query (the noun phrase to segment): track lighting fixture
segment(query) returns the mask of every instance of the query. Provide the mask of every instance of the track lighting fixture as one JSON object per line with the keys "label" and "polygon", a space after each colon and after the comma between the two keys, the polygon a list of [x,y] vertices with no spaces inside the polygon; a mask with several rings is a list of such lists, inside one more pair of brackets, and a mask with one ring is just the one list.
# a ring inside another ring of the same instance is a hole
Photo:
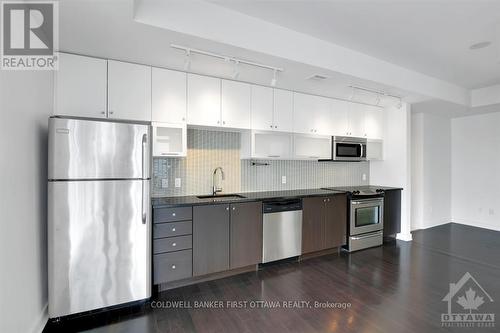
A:
{"label": "track lighting fixture", "polygon": [[191,65],[191,51],[190,49],[186,49],[185,52],[186,52],[185,56],[184,65],[184,70],[187,71],[190,69]]}
{"label": "track lighting fixture", "polygon": [[240,74],[239,67],[239,61],[235,60],[234,62],[233,69],[232,77],[233,79],[237,79],[238,78]]}
{"label": "track lighting fixture", "polygon": [[271,86],[275,87],[277,82],[277,69],[274,69],[273,72],[273,77],[270,84]]}

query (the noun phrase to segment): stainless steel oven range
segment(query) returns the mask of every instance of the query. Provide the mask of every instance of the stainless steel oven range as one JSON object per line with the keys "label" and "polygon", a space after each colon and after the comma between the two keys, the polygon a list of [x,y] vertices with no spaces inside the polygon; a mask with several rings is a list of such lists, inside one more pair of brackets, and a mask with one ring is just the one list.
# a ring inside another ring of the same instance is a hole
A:
{"label": "stainless steel oven range", "polygon": [[334,188],[338,190],[343,190],[347,192],[349,197],[348,204],[348,221],[347,225],[348,233],[348,237],[345,248],[347,251],[351,252],[371,247],[382,245],[383,241],[384,207],[384,190],[369,186],[356,187]]}

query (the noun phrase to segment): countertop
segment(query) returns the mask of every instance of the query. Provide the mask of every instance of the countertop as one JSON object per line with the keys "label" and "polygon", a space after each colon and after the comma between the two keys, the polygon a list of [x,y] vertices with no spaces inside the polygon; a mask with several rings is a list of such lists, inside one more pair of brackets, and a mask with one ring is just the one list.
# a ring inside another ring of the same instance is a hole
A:
{"label": "countertop", "polygon": [[[160,197],[152,197],[152,204],[154,208],[199,205],[205,205],[217,203],[223,204],[226,203],[234,203],[254,201],[267,200],[287,199],[322,196],[337,195],[344,195],[349,192],[343,189],[347,187],[334,187],[330,190],[318,189],[306,189],[296,190],[274,191],[251,192],[231,193],[243,196],[243,198],[215,198],[199,199],[196,195],[188,196]],[[403,188],[399,188],[380,186],[369,186],[377,189],[390,190],[400,190]],[[367,186],[361,186],[357,187],[349,187],[350,189],[361,188],[367,188]]]}

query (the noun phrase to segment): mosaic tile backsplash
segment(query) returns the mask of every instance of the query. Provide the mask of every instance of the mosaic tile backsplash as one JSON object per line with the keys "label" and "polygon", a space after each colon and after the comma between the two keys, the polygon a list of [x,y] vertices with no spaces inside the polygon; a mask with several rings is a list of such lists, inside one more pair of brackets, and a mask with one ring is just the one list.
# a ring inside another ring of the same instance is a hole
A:
{"label": "mosaic tile backsplash", "polygon": [[[153,196],[173,196],[210,194],[212,189],[212,171],[219,166],[224,169],[225,179],[221,184],[225,193],[260,191],[317,188],[328,186],[363,185],[369,184],[369,162],[348,163],[336,162],[258,160],[240,160],[240,133],[203,130],[197,129],[188,129],[188,144],[187,158],[153,158]],[[270,164],[265,166],[252,165],[252,161]],[[180,179],[180,187],[175,187],[176,178]],[[282,183],[282,176],[286,176],[286,184]],[[364,173],[367,180],[362,180]]]}

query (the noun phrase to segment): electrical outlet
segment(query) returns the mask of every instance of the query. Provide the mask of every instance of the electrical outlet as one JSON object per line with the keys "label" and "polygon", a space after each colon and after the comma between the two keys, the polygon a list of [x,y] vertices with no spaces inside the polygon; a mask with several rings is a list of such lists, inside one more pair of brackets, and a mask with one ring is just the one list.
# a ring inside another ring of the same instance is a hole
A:
{"label": "electrical outlet", "polygon": [[364,172],[362,175],[362,180],[365,181],[367,180],[367,176]]}
{"label": "electrical outlet", "polygon": [[161,181],[161,187],[164,188],[168,188],[168,179],[164,178],[162,178]]}
{"label": "electrical outlet", "polygon": [[181,178],[175,178],[175,186],[176,188],[180,188],[181,186]]}
{"label": "electrical outlet", "polygon": [[282,184],[286,184],[287,183],[287,179],[286,176],[282,176],[281,178],[281,182]]}

